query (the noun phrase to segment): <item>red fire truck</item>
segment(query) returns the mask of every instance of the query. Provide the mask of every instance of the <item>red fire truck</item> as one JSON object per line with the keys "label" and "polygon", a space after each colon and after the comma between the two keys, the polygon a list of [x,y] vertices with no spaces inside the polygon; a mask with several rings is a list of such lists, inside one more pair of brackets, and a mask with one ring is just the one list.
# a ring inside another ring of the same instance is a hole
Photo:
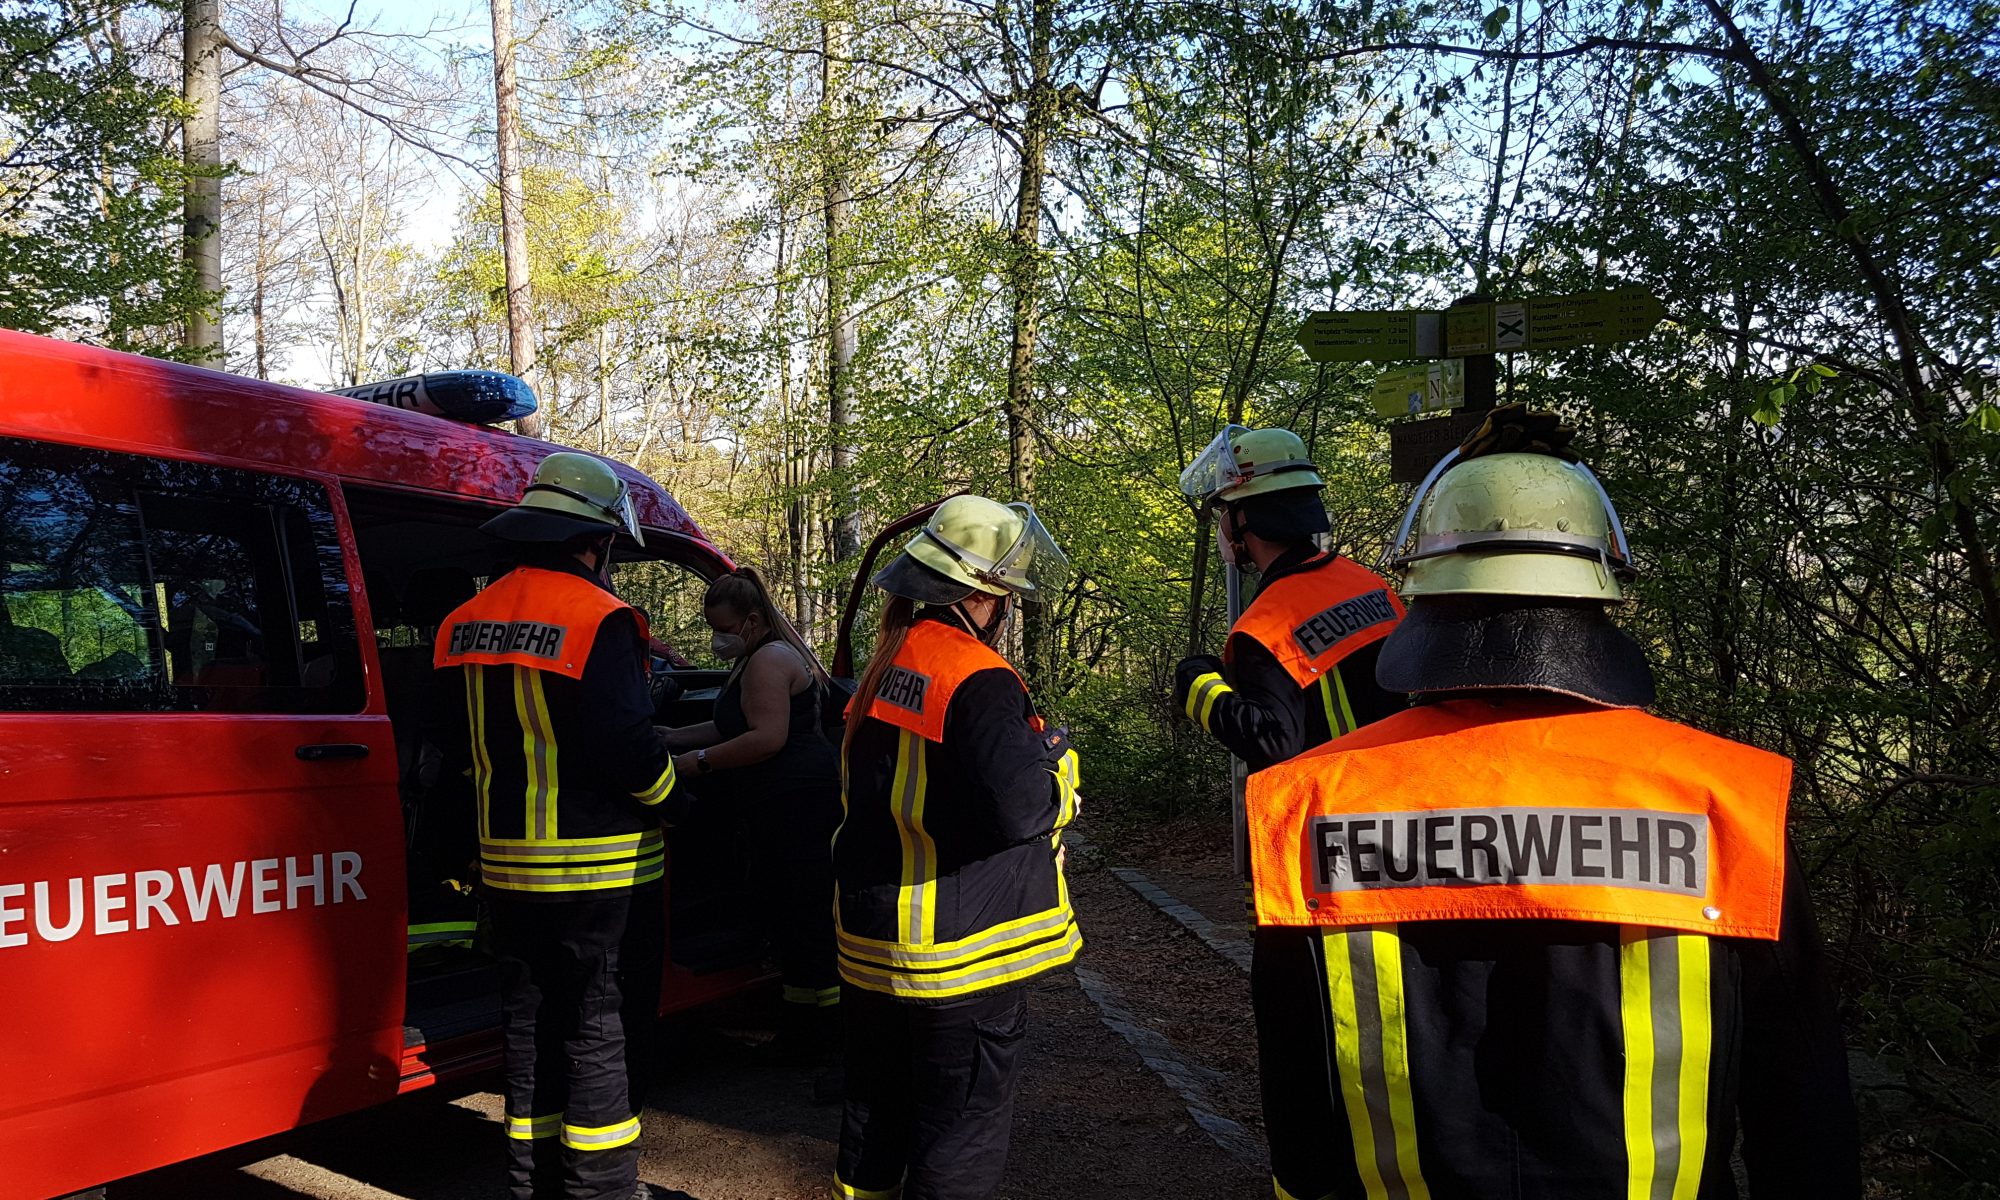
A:
{"label": "red fire truck", "polygon": [[[0,331],[0,1103],[0,1200],[43,1200],[465,1077],[498,1063],[497,977],[456,880],[470,875],[458,838],[470,796],[422,771],[431,635],[442,616],[504,565],[477,525],[518,497],[550,445],[466,422],[374,403]],[[732,827],[671,830],[669,1010],[692,1007],[760,982],[742,839]],[[699,603],[705,583],[731,563],[653,480],[620,465],[633,488],[646,546],[620,546],[619,592],[648,612],[657,636],[688,651],[707,644]],[[670,667],[662,681],[661,723],[706,720],[722,672]]]}

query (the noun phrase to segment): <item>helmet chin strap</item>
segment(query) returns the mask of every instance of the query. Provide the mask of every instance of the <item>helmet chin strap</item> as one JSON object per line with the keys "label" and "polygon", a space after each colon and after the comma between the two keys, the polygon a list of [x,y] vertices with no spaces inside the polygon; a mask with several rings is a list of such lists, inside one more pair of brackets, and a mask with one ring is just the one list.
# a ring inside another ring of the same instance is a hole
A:
{"label": "helmet chin strap", "polygon": [[963,599],[952,605],[951,609],[962,619],[972,633],[983,643],[990,647],[997,644],[1011,610],[1010,596],[996,597],[998,601],[992,620],[983,624],[975,618]]}

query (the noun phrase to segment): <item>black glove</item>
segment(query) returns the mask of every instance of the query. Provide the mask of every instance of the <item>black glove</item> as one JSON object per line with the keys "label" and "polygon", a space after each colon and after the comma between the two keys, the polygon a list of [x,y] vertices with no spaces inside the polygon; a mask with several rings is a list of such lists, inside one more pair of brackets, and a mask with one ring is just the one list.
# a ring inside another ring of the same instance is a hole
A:
{"label": "black glove", "polygon": [[1176,666],[1174,696],[1176,707],[1191,720],[1208,729],[1206,717],[1220,695],[1231,690],[1221,679],[1223,664],[1221,659],[1212,655],[1197,655],[1185,658]]}
{"label": "black glove", "polygon": [[1469,459],[1490,453],[1529,452],[1546,454],[1572,462],[1577,461],[1577,454],[1569,447],[1577,432],[1574,427],[1564,425],[1555,413],[1531,410],[1521,403],[1511,403],[1493,409],[1479,427],[1462,442],[1459,449],[1461,459]]}

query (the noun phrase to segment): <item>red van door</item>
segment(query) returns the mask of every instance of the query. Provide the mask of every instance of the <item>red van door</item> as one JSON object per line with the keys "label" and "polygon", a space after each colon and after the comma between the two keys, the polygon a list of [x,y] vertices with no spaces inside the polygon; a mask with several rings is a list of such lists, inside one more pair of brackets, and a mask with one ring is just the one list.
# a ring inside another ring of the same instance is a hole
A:
{"label": "red van door", "polygon": [[318,481],[0,437],[0,998],[0,1200],[32,1200],[67,1193],[394,1096],[402,1043],[405,887],[393,741],[378,702],[368,703],[336,499]]}

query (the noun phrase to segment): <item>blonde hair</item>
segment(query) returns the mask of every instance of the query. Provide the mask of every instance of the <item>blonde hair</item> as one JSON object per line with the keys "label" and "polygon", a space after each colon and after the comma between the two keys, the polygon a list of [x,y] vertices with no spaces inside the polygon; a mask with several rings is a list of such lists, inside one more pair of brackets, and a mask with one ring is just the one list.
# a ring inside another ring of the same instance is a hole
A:
{"label": "blonde hair", "polygon": [[863,720],[895,655],[899,652],[915,619],[916,602],[906,597],[890,593],[881,613],[878,637],[867,667],[857,683],[855,695],[850,705],[842,745],[843,771],[846,758],[857,731]]}
{"label": "blonde hair", "polygon": [[703,607],[726,606],[735,613],[758,615],[767,628],[796,652],[817,684],[824,687],[830,684],[830,678],[802,637],[776,604],[762,574],[754,567],[745,565],[711,581],[703,599]]}

